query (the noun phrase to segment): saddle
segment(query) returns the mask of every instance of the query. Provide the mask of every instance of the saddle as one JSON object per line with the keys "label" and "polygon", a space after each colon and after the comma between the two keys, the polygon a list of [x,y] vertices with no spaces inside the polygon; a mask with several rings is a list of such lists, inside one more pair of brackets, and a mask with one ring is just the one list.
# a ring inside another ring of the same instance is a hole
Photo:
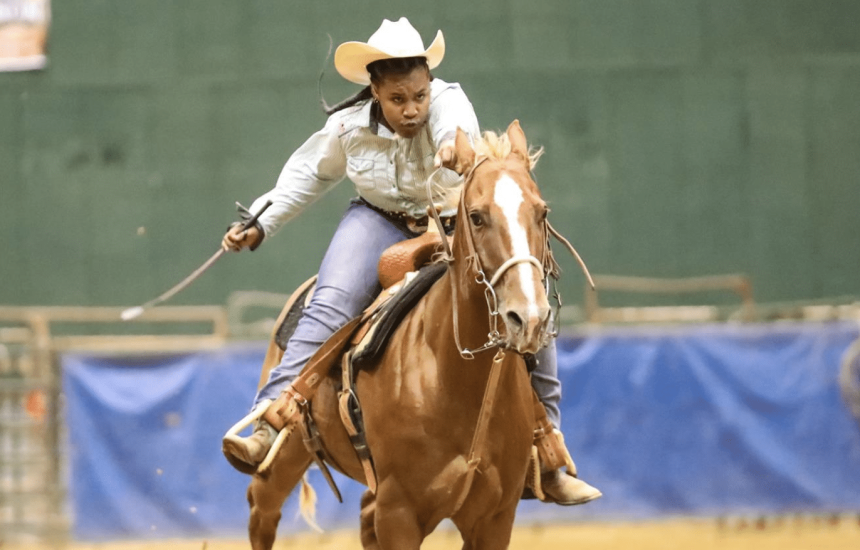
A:
{"label": "saddle", "polygon": [[[375,471],[365,439],[360,407],[354,390],[354,368],[371,362],[381,354],[387,341],[408,313],[442,275],[447,268],[444,263],[429,264],[441,243],[439,232],[429,231],[420,236],[394,245],[384,252],[378,264],[379,279],[383,290],[374,302],[362,313],[333,334],[312,357],[299,376],[265,412],[263,418],[279,431],[296,419],[302,430],[304,443],[340,501],[340,494],[325,463],[333,463],[324,448],[310,412],[311,401],[319,385],[334,368],[340,357],[343,377],[340,395],[340,411],[342,420],[365,471],[369,487],[375,489]],[[287,302],[274,336],[277,347],[284,350],[313,294],[317,277],[312,277],[297,289]]]}

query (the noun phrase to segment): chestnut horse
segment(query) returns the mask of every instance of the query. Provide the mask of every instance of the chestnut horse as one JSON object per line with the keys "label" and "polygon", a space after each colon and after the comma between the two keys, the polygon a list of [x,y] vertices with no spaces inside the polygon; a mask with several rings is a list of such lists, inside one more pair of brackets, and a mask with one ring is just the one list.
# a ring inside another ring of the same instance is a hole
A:
{"label": "chestnut horse", "polygon": [[[361,540],[365,549],[416,549],[444,518],[450,518],[462,535],[465,549],[507,549],[531,459],[534,419],[532,390],[522,354],[535,354],[549,339],[550,310],[544,281],[553,264],[548,248],[547,207],[529,173],[534,161],[519,123],[514,121],[503,136],[487,133],[474,149],[461,130],[456,139],[458,171],[466,174],[447,269],[395,331],[380,359],[356,373],[356,392],[362,405],[367,442],[375,464],[377,486],[375,494],[368,489],[362,498]],[[250,535],[253,549],[269,549],[273,545],[282,505],[312,460],[300,437],[292,436],[284,443],[265,475],[255,474],[249,487]],[[335,468],[364,484],[367,480],[338,413],[338,379],[330,375],[313,398],[312,414]],[[270,354],[267,367],[277,362],[279,353]]]}

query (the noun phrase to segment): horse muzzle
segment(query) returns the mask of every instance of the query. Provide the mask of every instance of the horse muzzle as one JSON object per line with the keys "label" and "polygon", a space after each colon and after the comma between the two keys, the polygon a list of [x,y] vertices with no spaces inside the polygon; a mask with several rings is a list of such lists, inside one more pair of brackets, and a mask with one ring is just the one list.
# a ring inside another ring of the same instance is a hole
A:
{"label": "horse muzzle", "polygon": [[550,337],[549,333],[550,323],[550,306],[544,299],[542,304],[531,304],[519,306],[506,304],[499,310],[506,328],[504,339],[506,346],[522,354],[535,354],[548,343]]}

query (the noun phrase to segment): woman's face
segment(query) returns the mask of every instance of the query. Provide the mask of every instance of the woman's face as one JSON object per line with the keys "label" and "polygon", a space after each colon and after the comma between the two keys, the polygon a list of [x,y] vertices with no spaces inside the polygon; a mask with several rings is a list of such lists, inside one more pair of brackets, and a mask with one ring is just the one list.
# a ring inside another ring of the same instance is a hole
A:
{"label": "woman's face", "polygon": [[430,105],[430,85],[429,70],[420,65],[407,74],[399,75],[394,74],[386,76],[379,82],[372,84],[372,93],[381,106],[385,126],[400,136],[410,138],[416,136],[426,124]]}

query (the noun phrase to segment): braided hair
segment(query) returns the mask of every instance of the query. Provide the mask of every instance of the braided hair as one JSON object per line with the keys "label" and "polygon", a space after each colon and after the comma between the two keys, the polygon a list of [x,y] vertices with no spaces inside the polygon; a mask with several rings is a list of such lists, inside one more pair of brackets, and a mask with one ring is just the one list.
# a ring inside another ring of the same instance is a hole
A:
{"label": "braided hair", "polygon": [[[431,82],[433,78],[425,57],[414,57],[391,58],[374,61],[366,66],[372,83],[378,83],[386,77],[392,75],[407,75],[416,68],[423,66],[427,69]],[[328,105],[320,95],[320,101],[327,116],[372,98],[371,86],[368,85],[357,93],[332,106]]]}

